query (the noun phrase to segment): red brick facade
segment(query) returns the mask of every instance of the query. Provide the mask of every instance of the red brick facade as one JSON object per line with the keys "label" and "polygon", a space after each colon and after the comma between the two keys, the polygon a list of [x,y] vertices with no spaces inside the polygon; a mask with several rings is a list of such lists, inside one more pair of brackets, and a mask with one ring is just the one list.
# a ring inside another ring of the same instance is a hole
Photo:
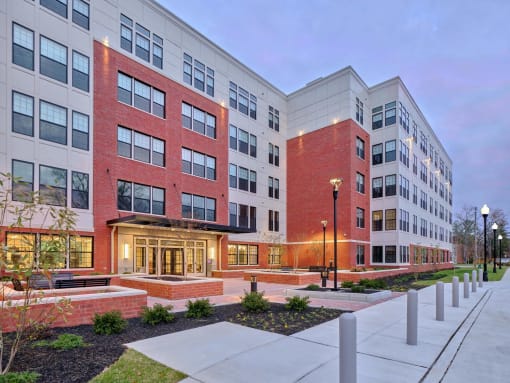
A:
{"label": "red brick facade", "polygon": [[148,295],[152,297],[159,297],[172,300],[221,295],[223,294],[223,280],[203,280],[176,282],[175,283],[154,280],[127,278],[122,278],[120,281],[121,286],[143,290],[147,291]]}
{"label": "red brick facade", "polygon": [[[368,265],[370,250],[369,244],[370,238],[370,191],[369,187],[370,173],[370,159],[369,155],[370,141],[368,133],[352,120],[347,120],[292,139],[287,142],[287,239],[289,243],[285,258],[285,264],[296,267],[306,267],[310,265],[322,265],[323,232],[321,220],[327,219],[326,236],[326,265],[333,259],[333,206],[332,187],[328,180],[339,176],[344,182],[339,188],[337,207],[338,268],[349,268],[356,265],[356,247],[359,243],[365,247],[365,264]],[[357,171],[365,176],[365,194],[359,193],[356,189],[356,175]],[[356,137],[361,137],[365,144],[365,159],[360,159],[356,153]],[[364,209],[365,228],[356,228],[356,207]]]}

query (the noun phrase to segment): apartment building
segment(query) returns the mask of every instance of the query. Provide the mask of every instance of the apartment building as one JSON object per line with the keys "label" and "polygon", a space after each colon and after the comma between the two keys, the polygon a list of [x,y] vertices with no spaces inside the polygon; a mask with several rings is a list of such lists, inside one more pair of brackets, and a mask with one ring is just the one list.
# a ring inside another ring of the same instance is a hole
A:
{"label": "apartment building", "polygon": [[[287,95],[153,0],[19,0],[0,3],[1,33],[0,171],[20,178],[12,185],[14,202],[22,202],[23,191],[37,191],[48,206],[67,206],[77,213],[76,233],[69,237],[67,256],[62,268],[83,272],[209,275],[215,270],[319,265],[331,260],[333,248],[333,203],[329,178],[342,177],[338,202],[339,267],[392,266],[448,262],[451,249],[451,160],[399,78],[369,88],[350,66]],[[36,259],[49,231],[42,215],[28,228],[7,230],[3,242]],[[414,185],[420,194],[420,204],[414,203]],[[378,185],[382,177],[384,186],[382,194]],[[380,160],[381,145],[386,156]]]}

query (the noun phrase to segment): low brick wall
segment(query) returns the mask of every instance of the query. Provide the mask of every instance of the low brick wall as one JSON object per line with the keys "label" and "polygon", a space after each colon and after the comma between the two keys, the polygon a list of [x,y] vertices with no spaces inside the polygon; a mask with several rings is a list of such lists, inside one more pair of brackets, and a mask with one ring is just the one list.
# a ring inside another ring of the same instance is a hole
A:
{"label": "low brick wall", "polygon": [[120,285],[131,288],[145,290],[149,296],[155,297],[159,297],[172,300],[212,296],[223,295],[223,280],[206,278],[198,279],[193,279],[177,282],[137,277],[120,277]]}
{"label": "low brick wall", "polygon": [[[443,264],[431,264],[413,265],[408,267],[404,267],[396,269],[378,270],[360,272],[338,271],[337,276],[339,282],[347,281],[358,282],[362,279],[376,279],[418,272],[422,272],[435,271],[447,269],[451,269],[455,266],[450,263],[445,263]],[[333,280],[334,275],[331,271],[329,274],[329,280]]]}
{"label": "low brick wall", "polygon": [[298,285],[318,284],[321,280],[320,273],[316,272],[281,272],[259,271],[244,271],[244,280],[250,281],[252,275],[256,276],[258,282],[263,282],[283,284]]}
{"label": "low brick wall", "polygon": [[[57,320],[52,323],[51,327],[67,327],[93,323],[93,318],[96,313],[102,314],[109,311],[116,310],[121,312],[123,318],[128,318],[139,317],[142,307],[147,305],[147,293],[144,291],[125,288],[118,286],[112,286],[108,287],[90,287],[82,289],[70,289],[48,290],[48,295],[54,295],[50,298],[45,295],[34,304],[30,306],[29,314],[31,318],[40,318],[48,314],[55,307],[55,303],[62,298],[70,298],[72,309],[70,315],[66,315],[65,318],[57,315]],[[8,332],[15,330],[15,323],[11,315],[6,314],[5,310],[13,311],[18,309],[14,306],[22,304],[22,302],[15,299],[21,295],[18,293],[14,293],[7,298],[12,299],[13,307],[8,308],[4,307],[4,315],[2,315],[2,324],[3,331]],[[77,290],[82,290],[80,295]]]}
{"label": "low brick wall", "polygon": [[243,278],[244,276],[245,270],[213,270],[212,273],[212,277],[225,279],[226,278]]}

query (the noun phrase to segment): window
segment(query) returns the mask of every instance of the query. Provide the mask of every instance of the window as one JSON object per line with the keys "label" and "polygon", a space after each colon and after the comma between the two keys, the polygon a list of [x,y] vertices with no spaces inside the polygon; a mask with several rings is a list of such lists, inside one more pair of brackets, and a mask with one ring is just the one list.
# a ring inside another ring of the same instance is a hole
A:
{"label": "window", "polygon": [[16,249],[16,253],[9,251],[7,253],[6,261],[7,265],[7,268],[18,267],[29,267],[30,264],[35,262],[36,251],[36,235],[27,233],[14,233],[6,232],[6,244],[9,249]]}
{"label": "window", "polygon": [[165,166],[165,142],[162,140],[152,137],[152,154],[151,158],[152,160],[152,164],[163,167]]}
{"label": "window", "polygon": [[194,63],[194,87],[199,90],[203,92],[204,92],[205,88],[205,65],[197,60],[195,58]]}
{"label": "window", "polygon": [[34,70],[34,32],[15,23],[13,23],[12,32],[13,36],[12,55],[12,62],[15,64],[23,67],[30,70]]}
{"label": "window", "polygon": [[233,164],[229,164],[229,187],[233,188],[237,188],[237,166]]}
{"label": "window", "polygon": [[135,25],[136,32],[135,37],[135,55],[145,61],[150,62],[150,40],[149,42],[150,35],[150,31],[141,25],[137,23]]}
{"label": "window", "polygon": [[257,179],[256,181],[257,176],[256,172],[252,170],[250,170],[250,186],[249,191],[253,193],[256,193],[256,191]]}
{"label": "window", "polygon": [[239,206],[239,226],[242,227],[249,227],[249,206],[241,204]]}
{"label": "window", "polygon": [[78,172],[72,171],[72,208],[89,209],[89,175],[85,173]]}
{"label": "window", "polygon": [[279,232],[279,211],[269,210],[268,219],[269,217],[268,226],[268,230],[270,231]]}
{"label": "window", "polygon": [[378,106],[378,107],[372,109],[372,129],[374,130],[382,128],[383,124],[383,119],[382,106]]}
{"label": "window", "polygon": [[182,214],[183,218],[187,218],[199,220],[212,221],[216,221],[216,200],[212,198],[204,197],[204,196],[182,193]]}
{"label": "window", "polygon": [[255,158],[257,157],[257,138],[256,136],[234,126],[235,125],[229,125],[229,146],[230,148],[249,155]]}
{"label": "window", "polygon": [[356,210],[356,227],[359,228],[364,228],[365,226],[365,220],[364,216],[365,214],[365,210],[361,208],[357,207]]}
{"label": "window", "polygon": [[385,263],[396,263],[396,246],[385,246]]}
{"label": "window", "polygon": [[134,132],[134,137],[133,158],[143,162],[150,163],[151,145],[151,137],[142,133]]}
{"label": "window", "polygon": [[399,230],[407,232],[409,232],[409,212],[405,210],[401,209],[400,208],[399,215]]}
{"label": "window", "polygon": [[238,150],[243,153],[248,154],[249,148],[249,133],[241,129],[239,129],[239,135]]}
{"label": "window", "polygon": [[45,7],[50,10],[65,18],[67,18],[67,0],[40,0],[40,2],[41,6]]}
{"label": "window", "polygon": [[147,185],[134,184],[133,193],[134,198],[133,199],[134,202],[133,209],[136,212],[146,213],[150,213],[151,187]]}
{"label": "window", "polygon": [[381,210],[377,210],[372,212],[372,231],[382,231],[383,227],[383,211]]}
{"label": "window", "polygon": [[386,141],[385,146],[385,162],[389,162],[397,160],[396,159],[396,141],[394,140],[389,140],[391,141]]}
{"label": "window", "polygon": [[401,175],[399,176],[400,180],[399,191],[400,196],[408,200],[409,200],[409,180],[403,176]]}
{"label": "window", "polygon": [[[216,120],[215,116],[209,114],[203,111],[188,104],[184,103],[182,105],[182,121],[183,127],[194,131],[200,134],[205,135],[211,138],[216,138]],[[191,114],[194,117],[191,120]]]}
{"label": "window", "polygon": [[383,197],[383,178],[381,177],[377,177],[372,179],[372,198],[378,198]]}
{"label": "window", "polygon": [[238,168],[239,172],[238,185],[239,190],[249,191],[248,182],[248,176],[249,172],[248,169],[247,169],[243,167],[240,167]]}
{"label": "window", "polygon": [[39,135],[41,139],[66,145],[67,143],[67,109],[41,100],[40,103],[40,112]]}
{"label": "window", "polygon": [[89,116],[75,111],[72,111],[72,147],[85,150],[89,150]]}
{"label": "window", "polygon": [[153,93],[152,112],[153,114],[161,118],[165,118],[165,93],[155,88],[153,88]]}
{"label": "window", "polygon": [[392,196],[396,195],[396,176],[394,173],[393,175],[389,175],[385,177],[385,195],[388,196]]}
{"label": "window", "polygon": [[357,245],[356,248],[356,264],[359,265],[364,265],[365,263],[365,246],[363,245]]}
{"label": "window", "polygon": [[161,69],[163,69],[163,39],[157,35],[158,34],[153,33],[153,54],[152,59],[153,65]]}
{"label": "window", "polygon": [[237,204],[235,203],[229,202],[229,225],[232,226],[237,226]]}
{"label": "window", "polygon": [[376,165],[384,163],[383,162],[383,144],[381,143],[372,146],[372,165]]}
{"label": "window", "polygon": [[117,206],[119,210],[131,211],[144,213],[148,213],[160,215],[165,215],[165,190],[161,188],[119,180],[117,183]]}
{"label": "window", "polygon": [[16,133],[25,134],[23,135],[33,136],[34,132],[34,99],[27,95],[13,91],[12,94],[12,131]]}
{"label": "window", "polygon": [[271,106],[269,106],[268,123],[268,128],[273,129],[278,132],[279,130],[279,110]]}
{"label": "window", "polygon": [[13,179],[11,189],[12,187],[12,195],[11,197],[13,201],[28,202],[32,202],[33,200],[32,192],[34,191],[34,167],[33,163],[25,162],[26,161],[12,160],[12,173]]}
{"label": "window", "polygon": [[117,207],[119,210],[132,211],[132,183],[123,181],[118,181],[117,186]]}
{"label": "window", "polygon": [[417,174],[417,169],[418,159],[416,155],[414,153],[413,155],[413,172],[416,176]]}
{"label": "window", "polygon": [[249,95],[248,91],[244,90],[243,88],[239,87],[238,100],[239,98],[238,106],[238,110],[242,113],[246,115],[248,115],[248,103]]}
{"label": "window", "polygon": [[279,180],[278,178],[268,177],[268,196],[271,198],[279,199]]}
{"label": "window", "polygon": [[269,143],[268,146],[268,162],[276,166],[279,166],[279,146]]}
{"label": "window", "polygon": [[417,228],[418,226],[417,221],[418,223],[417,218],[419,218],[415,215],[413,215],[413,231],[412,229],[413,234],[417,234]]}
{"label": "window", "polygon": [[396,230],[396,209],[386,209],[385,212],[385,230]]}
{"label": "window", "polygon": [[89,268],[93,267],[93,237],[77,236],[70,236],[69,245],[69,268]]}
{"label": "window", "polygon": [[188,54],[184,52],[183,65],[183,82],[193,86],[197,89],[208,94],[209,96],[214,97],[214,86],[215,82],[214,77],[215,73],[213,69],[208,67],[204,64],[196,59],[194,59]]}
{"label": "window", "polygon": [[251,94],[246,90],[241,87],[238,87],[236,83],[230,82],[229,87],[229,104],[232,108],[237,110],[253,119],[257,119],[257,99],[255,95]]}
{"label": "window", "polygon": [[249,104],[250,118],[257,120],[257,97],[252,94],[250,94],[250,102]]}
{"label": "window", "polygon": [[268,262],[269,264],[280,265],[281,263],[282,246],[268,246]]}
{"label": "window", "polygon": [[356,174],[356,188],[357,192],[364,194],[365,192],[365,176],[362,174],[358,172]]}
{"label": "window", "polygon": [[360,137],[356,137],[356,152],[357,156],[361,159],[365,159],[365,142]]}
{"label": "window", "polygon": [[408,133],[409,133],[409,113],[405,107],[400,101],[399,104],[399,120],[400,124],[404,130]]}
{"label": "window", "polygon": [[231,82],[230,81],[229,90],[229,104],[231,108],[237,109],[237,86],[235,83]]}
{"label": "window", "polygon": [[73,0],[73,6],[72,21],[76,24],[88,30],[89,28],[89,4],[82,0]]}
{"label": "window", "polygon": [[255,135],[251,134],[250,135],[250,156],[256,158],[257,156],[257,138]]}
{"label": "window", "polygon": [[401,162],[407,167],[409,167],[409,149],[407,145],[401,140],[400,141],[400,148],[399,157]]}
{"label": "window", "polygon": [[373,246],[372,249],[372,263],[383,263],[383,247],[381,246]]}
{"label": "window", "polygon": [[363,125],[363,102],[360,101],[358,97],[356,97],[356,121],[360,123],[360,125]]}
{"label": "window", "polygon": [[417,186],[413,184],[413,202],[416,206],[417,204],[417,200],[418,190]]}
{"label": "window", "polygon": [[214,97],[214,83],[215,85],[214,76],[214,70],[210,69],[212,68],[207,67],[206,86],[206,92],[209,96]]}
{"label": "window", "polygon": [[396,103],[394,100],[393,102],[387,103],[385,106],[385,126],[387,126],[392,125],[396,123]]}
{"label": "window", "polygon": [[67,83],[67,47],[60,44],[43,36],[40,36],[40,73],[63,83]]}
{"label": "window", "polygon": [[[162,118],[165,118],[165,93],[161,91],[120,72],[118,72],[118,101],[134,106],[137,108]],[[134,99],[133,96],[133,85],[134,87]],[[183,106],[183,114],[184,112],[184,104]]]}
{"label": "window", "polygon": [[132,101],[132,78],[124,74],[119,72],[118,75],[118,101],[131,105]]}
{"label": "window", "polygon": [[228,265],[246,265],[248,264],[253,265],[258,265],[258,246],[254,245],[242,244],[228,244]]}
{"label": "window", "polygon": [[132,51],[132,33],[133,21],[125,15],[121,14],[121,48],[131,53]]}
{"label": "window", "polygon": [[125,157],[159,166],[165,166],[165,142],[157,138],[146,135],[118,125],[117,146],[117,151],[119,156]]}
{"label": "window", "polygon": [[64,169],[40,165],[39,170],[39,194],[42,203],[50,205],[61,206],[66,206],[67,198],[67,171]]}
{"label": "window", "polygon": [[139,81],[135,79],[134,82],[134,106],[139,109],[143,110],[149,113],[151,112],[151,88],[150,86]]}
{"label": "window", "polygon": [[420,207],[425,210],[427,210],[427,194],[425,192],[421,191],[420,194]]}

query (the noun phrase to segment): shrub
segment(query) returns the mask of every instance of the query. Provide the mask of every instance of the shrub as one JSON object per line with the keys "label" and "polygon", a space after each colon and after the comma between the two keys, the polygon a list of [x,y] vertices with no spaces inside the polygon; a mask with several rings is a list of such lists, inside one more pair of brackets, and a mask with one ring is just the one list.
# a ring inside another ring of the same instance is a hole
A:
{"label": "shrub", "polygon": [[10,372],[3,375],[0,375],[0,383],[35,383],[40,375],[39,373],[33,372],[23,371],[25,372]]}
{"label": "shrub", "polygon": [[308,308],[309,302],[309,297],[307,296],[302,297],[298,296],[295,296],[291,297],[286,297],[287,304],[286,302],[285,308],[288,310],[301,312]]}
{"label": "shrub", "polygon": [[381,279],[376,279],[372,280],[366,279],[362,279],[359,281],[359,285],[361,285],[369,289],[383,289],[387,286],[385,281]]}
{"label": "shrub", "polygon": [[245,296],[241,298],[241,304],[247,311],[252,312],[264,312],[269,310],[270,306],[269,300],[263,297],[264,292],[245,292]]}
{"label": "shrub", "polygon": [[194,301],[188,300],[186,306],[188,310],[185,314],[185,317],[190,318],[194,318],[199,319],[197,318],[207,317],[213,314],[214,309],[208,298],[204,299],[198,299]]}
{"label": "shrub", "polygon": [[156,303],[152,308],[144,307],[141,314],[142,322],[147,324],[154,325],[161,323],[168,323],[174,320],[174,315],[170,311],[174,308],[170,305],[166,306],[162,306],[161,304]]}
{"label": "shrub", "polygon": [[304,289],[312,291],[316,291],[320,289],[320,286],[316,284],[310,284]]}
{"label": "shrub", "polygon": [[365,291],[365,287],[362,285],[353,285],[351,288],[351,292],[356,293],[363,293]]}
{"label": "shrub", "polygon": [[57,339],[51,342],[47,341],[39,341],[34,344],[34,346],[49,346],[56,349],[62,350],[66,350],[86,346],[83,340],[83,337],[78,335],[66,333],[59,335]]}
{"label": "shrub", "polygon": [[111,311],[103,314],[95,314],[93,322],[94,331],[96,334],[105,335],[117,334],[121,332],[125,329],[127,325],[127,320],[123,319],[119,311]]}
{"label": "shrub", "polygon": [[341,287],[345,288],[349,288],[353,287],[354,283],[355,282],[349,281],[344,281],[343,283],[342,281]]}

